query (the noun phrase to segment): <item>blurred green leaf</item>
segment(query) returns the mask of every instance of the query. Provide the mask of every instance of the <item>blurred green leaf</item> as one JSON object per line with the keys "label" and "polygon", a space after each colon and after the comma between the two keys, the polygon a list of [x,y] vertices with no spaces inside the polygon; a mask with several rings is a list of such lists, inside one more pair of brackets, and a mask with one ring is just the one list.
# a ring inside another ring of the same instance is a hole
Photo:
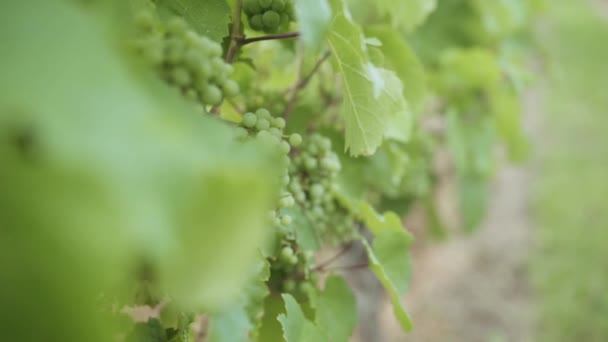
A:
{"label": "blurred green leaf", "polygon": [[182,17],[189,23],[191,27],[199,33],[221,44],[224,37],[229,36],[229,26],[231,18],[231,10],[226,0],[153,0],[157,3],[162,14],[163,12]]}
{"label": "blurred green leaf", "polygon": [[322,330],[304,316],[302,309],[296,300],[290,294],[284,294],[283,297],[285,304],[286,313],[282,313],[278,317],[284,332],[284,337],[286,342],[292,342],[327,341],[328,337],[322,332]]}
{"label": "blurred green leaf", "polygon": [[401,297],[407,289],[409,280],[411,275],[411,266],[408,252],[410,240],[404,231],[398,231],[388,230],[375,235],[372,247],[365,239],[361,239],[367,251],[370,269],[374,272],[378,279],[386,290],[390,298],[393,308],[394,313],[402,328],[406,331],[410,331],[413,327],[411,319],[404,307]]}
{"label": "blurred green leaf", "polygon": [[316,323],[325,333],[330,341],[340,342],[341,341],[349,341],[357,322],[357,309],[355,297],[351,289],[344,279],[338,276],[331,276],[326,280],[325,289],[314,298],[314,306],[316,310]]}
{"label": "blurred green leaf", "polygon": [[316,51],[325,38],[329,27],[332,16],[332,11],[327,0],[295,0],[295,7],[296,13],[298,20],[302,40],[306,47],[310,51]]}

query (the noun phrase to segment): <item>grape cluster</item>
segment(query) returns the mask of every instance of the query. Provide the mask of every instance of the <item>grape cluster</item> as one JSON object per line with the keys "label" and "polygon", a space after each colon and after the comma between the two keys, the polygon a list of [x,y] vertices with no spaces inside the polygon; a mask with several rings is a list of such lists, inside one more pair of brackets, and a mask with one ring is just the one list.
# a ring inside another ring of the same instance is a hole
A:
{"label": "grape cluster", "polygon": [[247,16],[251,29],[268,33],[273,33],[286,28],[295,18],[293,0],[245,0],[244,5],[244,11]]}
{"label": "grape cluster", "polygon": [[237,131],[237,136],[242,139],[253,136],[257,139],[274,146],[284,154],[282,164],[284,171],[281,181],[282,188],[277,205],[277,209],[269,213],[269,218],[275,225],[280,236],[279,240],[286,238],[293,238],[291,231],[288,229],[292,223],[293,219],[288,213],[285,213],[286,209],[292,208],[296,203],[292,194],[288,191],[287,186],[290,182],[290,178],[288,170],[291,163],[290,154],[292,147],[298,146],[302,141],[301,135],[293,134],[289,136],[284,135],[284,131],[286,124],[285,120],[280,117],[273,117],[268,110],[262,108],[254,112],[249,112],[243,115],[243,119]]}
{"label": "grape cluster", "polygon": [[138,38],[136,45],[139,51],[149,63],[155,67],[163,79],[173,86],[177,87],[186,98],[204,105],[215,105],[220,104],[223,98],[236,96],[239,92],[239,84],[228,78],[233,72],[233,66],[224,62],[222,55],[222,49],[221,45],[204,36],[199,35],[188,27],[187,23],[183,19],[176,17],[172,18],[165,24],[148,12],[142,12],[137,17]]}
{"label": "grape cluster", "polygon": [[305,301],[316,286],[317,276],[313,268],[314,260],[314,254],[309,251],[303,251],[291,241],[283,241],[279,250],[274,260],[271,260],[271,275],[269,281],[270,289],[282,293],[290,293],[297,299],[301,301]]}
{"label": "grape cluster", "polygon": [[335,244],[351,239],[354,232],[355,219],[351,212],[341,205],[335,197],[335,193],[337,189],[337,176],[341,168],[340,158],[332,151],[332,145],[329,139],[318,134],[313,134],[306,142],[293,159],[293,163],[290,167],[291,181],[288,187],[298,203],[305,207],[307,216],[312,222],[317,232],[323,239]]}

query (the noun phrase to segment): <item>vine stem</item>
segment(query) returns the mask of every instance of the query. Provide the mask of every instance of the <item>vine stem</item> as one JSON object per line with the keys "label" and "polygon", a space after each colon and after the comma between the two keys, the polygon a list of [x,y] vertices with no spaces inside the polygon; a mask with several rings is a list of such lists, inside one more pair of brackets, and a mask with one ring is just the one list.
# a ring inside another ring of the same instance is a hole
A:
{"label": "vine stem", "polygon": [[340,266],[325,268],[321,270],[317,270],[320,272],[343,271],[357,270],[364,269],[368,267],[369,267],[369,263],[361,263],[363,264],[359,264],[344,266]]}
{"label": "vine stem", "polygon": [[230,42],[227,54],[225,60],[227,63],[232,64],[235,56],[240,46],[239,40],[244,39],[242,36],[242,30],[241,26],[242,22],[241,17],[243,6],[243,0],[237,0],[236,6],[233,15],[233,24],[232,29],[230,35]]}
{"label": "vine stem", "polygon": [[325,261],[321,263],[313,268],[313,271],[321,271],[325,270],[326,267],[339,258],[345,254],[352,248],[353,244],[349,243],[350,244],[345,245],[337,254]]}
{"label": "vine stem", "polygon": [[296,38],[300,36],[300,32],[288,32],[290,33],[273,34],[264,36],[248,38],[243,38],[245,37],[238,39],[238,41],[239,47],[252,43],[261,41],[274,40],[294,38]]}
{"label": "vine stem", "polygon": [[283,114],[283,118],[287,120],[289,115],[293,110],[298,97],[299,92],[306,87],[312,78],[319,70],[322,65],[331,55],[331,51],[326,51],[307,75],[303,77],[302,75],[303,59],[302,53],[299,53],[298,77],[295,83],[291,88],[286,91],[288,94],[291,90],[291,95],[289,101]]}

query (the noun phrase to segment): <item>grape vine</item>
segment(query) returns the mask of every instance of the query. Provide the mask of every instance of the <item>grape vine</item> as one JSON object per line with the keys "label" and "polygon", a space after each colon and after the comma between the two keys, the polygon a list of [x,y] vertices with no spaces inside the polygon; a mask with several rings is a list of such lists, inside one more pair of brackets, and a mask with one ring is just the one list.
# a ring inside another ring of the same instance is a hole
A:
{"label": "grape vine", "polygon": [[[0,292],[0,320],[8,323],[3,338],[13,341],[184,341],[241,342],[349,341],[357,324],[357,299],[347,280],[373,274],[388,296],[400,326],[407,332],[414,327],[401,299],[409,285],[411,236],[401,220],[421,205],[433,226],[430,234],[446,234],[442,219],[435,209],[434,192],[441,176],[434,167],[436,150],[447,149],[454,163],[464,221],[460,228],[472,229],[480,221],[497,144],[504,143],[513,160],[524,158],[527,144],[519,123],[518,96],[524,83],[520,52],[513,41],[523,29],[523,15],[515,15],[507,5],[482,5],[477,0],[454,0],[428,7],[423,0],[406,9],[394,1],[334,0],[209,0],[51,1],[35,0],[0,4],[0,35],[6,35],[6,61],[0,62],[0,224],[7,232],[0,241],[0,259],[12,263],[0,268],[6,289]],[[356,248],[365,256],[358,263],[347,262]],[[144,305],[144,318],[134,313]],[[23,136],[27,136],[27,154],[23,147]],[[435,120],[439,129],[426,127]]]}

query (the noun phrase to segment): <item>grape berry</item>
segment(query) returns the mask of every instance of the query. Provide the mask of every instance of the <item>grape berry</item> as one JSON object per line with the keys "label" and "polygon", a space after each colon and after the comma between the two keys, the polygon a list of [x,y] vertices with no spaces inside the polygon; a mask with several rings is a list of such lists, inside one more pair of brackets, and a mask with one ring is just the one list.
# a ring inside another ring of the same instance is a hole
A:
{"label": "grape berry", "polygon": [[286,29],[291,21],[295,20],[293,0],[245,0],[244,5],[244,11],[247,16],[250,26],[252,30],[270,33],[275,33],[282,29]]}

